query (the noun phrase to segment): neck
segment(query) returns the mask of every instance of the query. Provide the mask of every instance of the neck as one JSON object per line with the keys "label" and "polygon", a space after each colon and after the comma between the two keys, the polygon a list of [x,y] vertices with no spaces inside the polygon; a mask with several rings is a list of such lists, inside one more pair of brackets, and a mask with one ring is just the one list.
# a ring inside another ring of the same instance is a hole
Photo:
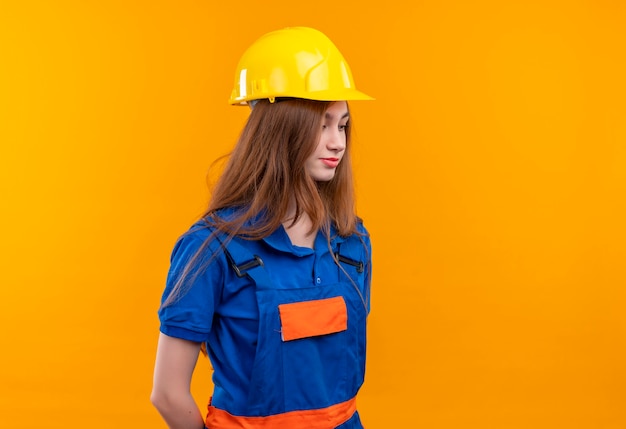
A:
{"label": "neck", "polygon": [[295,203],[290,204],[290,205],[286,219],[282,223],[293,245],[301,247],[306,247],[313,248],[317,231],[311,231],[312,223],[310,218],[307,213],[301,213],[297,220],[294,223],[294,219],[296,214]]}

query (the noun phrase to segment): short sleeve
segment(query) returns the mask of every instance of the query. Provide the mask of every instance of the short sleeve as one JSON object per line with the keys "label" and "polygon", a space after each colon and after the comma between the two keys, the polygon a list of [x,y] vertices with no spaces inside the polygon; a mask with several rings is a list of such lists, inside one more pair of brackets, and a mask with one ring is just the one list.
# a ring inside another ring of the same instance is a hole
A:
{"label": "short sleeve", "polygon": [[[205,229],[204,234],[190,233],[182,236],[177,242],[173,250],[161,307],[158,312],[160,323],[160,330],[163,334],[174,337],[196,342],[203,342],[207,340],[212,327],[212,322],[216,307],[219,303],[223,282],[223,269],[218,257],[212,257],[213,253],[212,247],[204,244],[209,232]],[[182,277],[182,284],[178,285]],[[170,296],[174,290],[174,296]]]}

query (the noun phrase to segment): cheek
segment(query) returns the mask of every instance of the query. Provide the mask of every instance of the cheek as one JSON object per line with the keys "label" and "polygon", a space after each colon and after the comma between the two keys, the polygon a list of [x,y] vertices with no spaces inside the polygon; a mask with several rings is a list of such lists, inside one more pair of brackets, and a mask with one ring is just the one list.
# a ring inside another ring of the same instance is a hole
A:
{"label": "cheek", "polygon": [[324,149],[326,143],[324,137],[324,135],[321,135],[319,138],[315,147],[315,149],[314,153],[318,153]]}
{"label": "cheek", "polygon": [[313,154],[307,158],[304,164],[305,170],[310,171],[314,166],[315,161],[317,158],[316,154]]}

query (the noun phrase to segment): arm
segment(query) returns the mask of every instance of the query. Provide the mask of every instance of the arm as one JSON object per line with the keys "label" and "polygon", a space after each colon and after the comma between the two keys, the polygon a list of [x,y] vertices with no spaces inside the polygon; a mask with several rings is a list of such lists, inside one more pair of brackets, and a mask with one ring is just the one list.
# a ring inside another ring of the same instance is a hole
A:
{"label": "arm", "polygon": [[159,337],[153,382],[153,388],[150,400],[166,422],[170,429],[204,429],[204,421],[190,392],[191,380],[200,349],[200,343],[185,340],[167,336],[161,333]]}

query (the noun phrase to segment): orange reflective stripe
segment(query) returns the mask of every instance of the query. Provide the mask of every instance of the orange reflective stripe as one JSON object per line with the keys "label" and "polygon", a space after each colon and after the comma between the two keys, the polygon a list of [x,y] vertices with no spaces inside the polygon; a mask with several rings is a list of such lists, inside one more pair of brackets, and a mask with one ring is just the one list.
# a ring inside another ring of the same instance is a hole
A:
{"label": "orange reflective stripe", "polygon": [[235,416],[223,410],[210,406],[206,420],[206,426],[210,429],[274,429],[278,428],[299,429],[333,429],[349,420],[356,411],[356,400],[354,398],[347,401],[326,408],[310,410],[294,411],[263,417],[247,417]]}
{"label": "orange reflective stripe", "polygon": [[288,341],[303,338],[339,332],[343,331],[347,329],[347,309],[343,297],[339,296],[337,297],[278,305],[281,322],[281,330],[283,341]]}

